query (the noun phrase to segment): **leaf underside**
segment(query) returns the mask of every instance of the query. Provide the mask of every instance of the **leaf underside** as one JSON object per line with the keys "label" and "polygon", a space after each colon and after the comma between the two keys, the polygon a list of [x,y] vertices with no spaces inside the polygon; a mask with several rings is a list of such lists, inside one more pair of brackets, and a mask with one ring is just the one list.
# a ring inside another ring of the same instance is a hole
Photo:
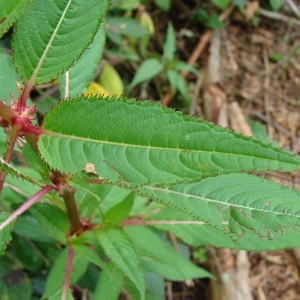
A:
{"label": "leaf underside", "polygon": [[300,158],[278,148],[246,136],[215,126],[208,122],[178,113],[148,101],[142,102],[137,102],[133,99],[125,100],[94,98],[78,98],[71,101],[64,101],[53,109],[44,119],[43,127],[44,133],[39,137],[38,145],[42,158],[53,168],[65,173],[87,175],[84,169],[87,164],[93,165],[95,173],[107,181],[116,182],[122,181],[134,184],[166,184],[184,182],[188,182],[212,175],[233,172],[246,172],[271,170],[291,171],[299,169]]}
{"label": "leaf underside", "polygon": [[41,83],[50,81],[69,68],[79,57],[92,41],[108,7],[109,0],[92,0],[83,2],[78,0],[55,0],[51,1],[37,0],[32,3],[18,22],[15,27],[15,33],[13,39],[13,53],[15,66],[18,66],[18,72],[27,83],[30,79],[35,83]]}
{"label": "leaf underside", "polygon": [[283,235],[286,229],[291,229],[300,232],[300,193],[294,190],[276,184],[270,181],[250,175],[244,174],[228,174],[218,176],[214,178],[206,178],[200,182],[187,184],[179,184],[168,187],[161,187],[145,186],[138,188],[139,192],[143,195],[151,198],[182,211],[226,233],[231,233],[234,239],[238,239],[244,236],[246,229],[252,230],[259,237],[271,240],[275,239],[274,232]]}

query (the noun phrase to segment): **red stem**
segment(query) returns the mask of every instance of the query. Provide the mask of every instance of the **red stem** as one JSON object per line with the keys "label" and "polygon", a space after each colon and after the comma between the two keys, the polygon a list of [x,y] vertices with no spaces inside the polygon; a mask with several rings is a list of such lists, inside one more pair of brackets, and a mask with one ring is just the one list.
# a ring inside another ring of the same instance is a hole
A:
{"label": "red stem", "polygon": [[50,185],[47,185],[30,198],[24,203],[15,211],[2,223],[0,225],[0,231],[13,221],[20,215],[27,210],[34,204],[43,196],[50,191],[54,189],[55,189],[55,187]]}
{"label": "red stem", "polygon": [[18,108],[22,108],[26,106],[26,102],[29,96],[31,90],[33,86],[32,82],[28,82],[28,83],[23,90],[22,94],[21,95],[18,100]]}
{"label": "red stem", "polygon": [[[10,139],[6,153],[4,157],[4,161],[8,163],[10,162],[12,154],[16,141],[18,137],[18,131],[17,129],[13,127],[11,133]],[[5,170],[2,170],[0,174],[0,194],[1,194],[3,187],[4,182],[6,175],[6,174]]]}
{"label": "red stem", "polygon": [[67,262],[66,266],[65,277],[63,287],[62,300],[66,300],[67,299],[68,291],[69,288],[71,275],[72,267],[73,256],[74,252],[72,248],[70,247],[68,247]]}

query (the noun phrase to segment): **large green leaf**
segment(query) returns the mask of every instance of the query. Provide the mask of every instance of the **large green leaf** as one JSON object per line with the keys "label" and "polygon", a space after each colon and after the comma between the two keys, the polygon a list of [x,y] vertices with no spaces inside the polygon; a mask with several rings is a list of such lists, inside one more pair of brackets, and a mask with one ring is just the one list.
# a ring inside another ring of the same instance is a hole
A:
{"label": "large green leaf", "polygon": [[139,265],[139,261],[135,252],[134,246],[124,233],[120,229],[112,228],[107,228],[109,229],[98,231],[96,233],[96,238],[103,248],[106,254],[119,269],[133,282],[140,293],[141,299],[144,299],[145,288],[145,284],[143,276],[141,269]]}
{"label": "large green leaf", "polygon": [[211,277],[211,275],[206,271],[194,265],[190,261],[163,242],[153,231],[146,227],[138,226],[129,227],[129,226],[123,229],[133,242],[141,262],[143,269],[162,276],[167,279],[181,281],[194,278]]}
{"label": "large green leaf", "polygon": [[72,98],[80,95],[84,92],[87,87],[88,83],[93,79],[97,66],[102,55],[104,45],[105,41],[105,24],[106,23],[102,22],[94,38],[94,40],[79,59],[68,71],[59,77],[59,80],[61,95],[62,98]]}
{"label": "large green leaf", "polygon": [[259,237],[274,240],[275,238],[274,232],[283,235],[287,227],[300,232],[300,193],[289,188],[280,186],[270,181],[250,175],[244,174],[228,174],[212,178],[207,178],[197,183],[173,185],[169,187],[158,187],[146,186],[139,188],[140,194],[150,197],[170,206],[185,212],[215,227],[233,235],[235,239],[241,238],[245,233],[245,228],[251,230]]}
{"label": "large green leaf", "polygon": [[15,30],[15,34],[13,38],[14,62],[18,67],[18,71],[25,81],[30,81],[36,83],[46,82],[51,80],[69,68],[79,57],[91,42],[108,7],[109,0],[92,0],[88,1],[76,0],[56,0],[50,1],[38,0],[34,0],[16,25]]}
{"label": "large green leaf", "polygon": [[122,290],[124,276],[122,272],[116,266],[116,265],[111,262],[108,262],[105,267],[104,270],[101,271],[98,283],[97,284],[94,294],[94,299],[102,299],[117,300]]}
{"label": "large green leaf", "polygon": [[0,5],[0,37],[6,32],[21,15],[28,5],[30,4],[31,0],[1,0]]}
{"label": "large green leaf", "polygon": [[[13,226],[13,221],[6,226],[6,227],[1,230],[0,231],[0,256],[2,255],[7,246],[11,239],[11,233]],[[0,224],[6,220],[10,215],[10,214],[5,212],[1,212],[0,215]]]}
{"label": "large green leaf", "polygon": [[87,99],[79,98],[72,101],[64,101],[51,111],[44,119],[43,127],[44,133],[39,137],[38,146],[43,159],[53,168],[65,173],[86,175],[85,168],[88,163],[95,167],[94,172],[106,180],[115,182],[124,181],[137,184],[157,184],[197,180],[205,176],[220,173],[229,172],[275,170],[290,171],[300,168],[300,158],[290,153],[251,138],[213,125],[200,119],[190,117],[147,101],[143,102],[110,99],[92,98]]}

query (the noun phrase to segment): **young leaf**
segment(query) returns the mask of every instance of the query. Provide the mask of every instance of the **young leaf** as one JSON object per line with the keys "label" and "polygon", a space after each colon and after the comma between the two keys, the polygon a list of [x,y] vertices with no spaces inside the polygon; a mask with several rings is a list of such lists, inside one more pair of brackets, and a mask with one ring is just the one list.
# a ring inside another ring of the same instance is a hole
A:
{"label": "young leaf", "polygon": [[1,158],[0,159],[0,170],[4,170],[7,173],[13,176],[15,176],[23,179],[31,183],[39,185],[38,184],[38,183],[35,179],[30,176],[23,173],[19,171],[12,166],[6,162]]}
{"label": "young leaf", "polygon": [[181,281],[194,278],[211,277],[211,275],[206,271],[194,265],[190,261],[163,242],[152,230],[146,227],[138,226],[123,227],[125,232],[131,240],[135,247],[143,268],[148,271],[162,276],[167,279]]}
{"label": "young leaf", "polygon": [[21,15],[28,5],[30,4],[31,0],[1,0],[0,5],[0,36],[1,38],[17,20]]}
{"label": "young leaf", "polygon": [[[52,268],[49,275],[48,274],[45,290],[42,299],[47,299],[55,293],[62,287],[64,282],[66,265],[67,259],[67,248],[65,248],[56,259]],[[85,272],[88,266],[88,260],[83,256],[79,253],[75,252],[73,257],[72,264],[72,270],[70,284],[75,284]],[[53,298],[56,299],[58,298]]]}
{"label": "young leaf", "polygon": [[143,61],[143,62],[135,74],[135,75],[130,85],[131,89],[132,88],[136,85],[147,80],[151,79],[157,75],[163,70],[163,66],[161,62],[158,60],[154,58],[150,58]]}
{"label": "young leaf", "polygon": [[87,99],[79,98],[72,101],[64,101],[57,106],[45,117],[43,125],[43,133],[38,140],[38,146],[43,159],[53,168],[65,173],[85,175],[83,171],[88,163],[94,165],[95,171],[102,179],[114,182],[127,182],[135,184],[166,184],[174,182],[187,182],[193,180],[198,180],[206,176],[229,172],[274,170],[288,171],[300,169],[300,158],[293,154],[251,138],[225,129],[221,127],[215,127],[211,123],[182,114],[147,101],[137,102],[132,99],[128,101],[112,99],[91,98]]}
{"label": "young leaf", "polygon": [[[4,251],[6,248],[11,239],[11,234],[13,227],[13,222],[11,222],[11,223],[1,230],[0,231],[0,256],[3,255]],[[0,212],[0,223],[1,223],[7,219],[10,215],[9,213],[4,212]]]}
{"label": "young leaf", "polygon": [[122,289],[124,276],[121,270],[120,270],[116,267],[114,263],[110,262],[108,262],[103,270],[101,271],[98,283],[97,284],[94,294],[94,299],[102,299],[117,300],[120,294]]}
{"label": "young leaf", "polygon": [[105,41],[105,24],[106,23],[102,22],[95,36],[93,41],[78,60],[73,65],[68,71],[59,77],[59,80],[61,95],[62,98],[72,98],[82,94],[87,87],[89,82],[93,79],[97,66],[102,55],[104,45]]}
{"label": "young leaf", "polygon": [[13,39],[13,53],[15,66],[18,66],[18,71],[25,82],[40,83],[50,81],[69,68],[79,57],[92,41],[101,21],[102,21],[109,4],[109,0],[92,0],[83,2],[67,0],[55,0],[53,1],[35,0],[28,8],[15,27],[15,33]]}
{"label": "young leaf", "polygon": [[133,282],[140,293],[141,299],[144,299],[145,288],[145,284],[143,276],[141,269],[139,265],[139,261],[136,255],[135,250],[132,243],[122,231],[118,229],[112,228],[108,228],[108,229],[95,232],[98,241],[103,248],[106,254],[119,269]]}
{"label": "young leaf", "polygon": [[169,23],[165,42],[164,45],[164,51],[163,49],[164,56],[166,59],[170,61],[174,59],[174,55],[176,50],[176,43],[174,29],[171,23]]}
{"label": "young leaf", "polygon": [[32,208],[31,206],[30,212],[36,219],[44,230],[52,237],[56,240],[65,245],[67,241],[66,236],[69,228],[69,224],[68,219],[66,213],[57,207],[46,203],[42,204],[37,202]]}
{"label": "young leaf", "polygon": [[290,228],[296,231],[300,231],[299,225],[300,215],[300,206],[299,199],[300,193],[294,190],[280,186],[270,181],[250,175],[244,174],[228,174],[226,175],[221,175],[215,178],[208,178],[197,183],[185,184],[179,184],[168,187],[158,187],[144,186],[139,189],[142,195],[150,197],[170,206],[185,212],[219,229],[224,230],[224,222],[227,222],[227,232],[232,233],[236,240],[245,234],[245,228],[253,230],[259,237],[274,240],[275,237],[273,232],[284,234],[285,228]]}

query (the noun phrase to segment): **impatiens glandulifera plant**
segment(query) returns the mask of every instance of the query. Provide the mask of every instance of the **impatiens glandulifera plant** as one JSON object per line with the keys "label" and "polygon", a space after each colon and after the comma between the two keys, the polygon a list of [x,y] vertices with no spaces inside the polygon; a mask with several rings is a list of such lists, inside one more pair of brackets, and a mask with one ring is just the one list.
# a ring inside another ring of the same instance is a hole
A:
{"label": "impatiens glandulifera plant", "polygon": [[[5,0],[0,3],[0,30],[1,36],[16,22],[12,39],[12,58],[1,49],[0,54],[0,123],[2,127],[0,149],[4,156],[0,165],[1,206],[0,221],[0,295],[10,299],[31,299],[33,291],[25,272],[13,285],[7,280],[20,264],[32,271],[53,263],[41,293],[43,299],[73,299],[71,287],[84,287],[94,299],[117,299],[121,291],[134,299],[164,299],[164,279],[180,281],[211,276],[207,271],[193,264],[179,251],[175,251],[167,238],[169,234],[178,238],[178,249],[188,249],[185,244],[195,247],[208,245],[258,251],[300,247],[300,195],[298,191],[247,173],[270,171],[290,172],[299,169],[300,157],[274,146],[164,107],[153,102],[122,98],[86,97],[82,96],[95,73],[105,44],[104,16],[109,6],[109,0],[61,0],[43,1]],[[29,99],[31,89],[40,84],[50,82],[57,78],[62,99],[44,118],[40,127],[36,122],[36,104]],[[23,165],[16,165],[12,159],[13,154],[22,151]],[[18,257],[19,264],[10,263],[12,254]],[[42,278],[35,278],[35,287]]]}

